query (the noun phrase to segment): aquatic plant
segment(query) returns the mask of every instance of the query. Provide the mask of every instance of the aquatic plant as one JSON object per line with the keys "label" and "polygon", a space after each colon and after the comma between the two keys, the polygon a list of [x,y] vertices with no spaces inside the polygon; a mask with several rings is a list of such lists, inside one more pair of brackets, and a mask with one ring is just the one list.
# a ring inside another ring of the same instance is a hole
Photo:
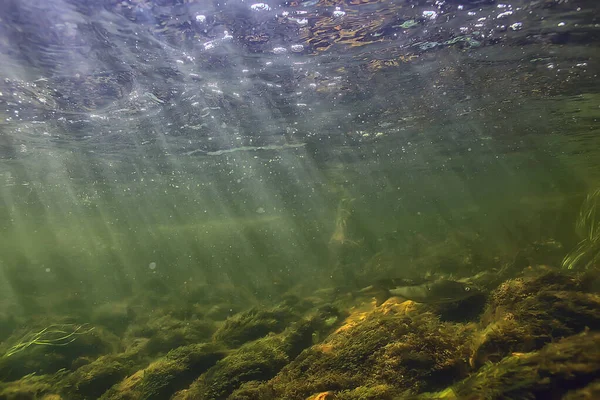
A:
{"label": "aquatic plant", "polygon": [[27,333],[19,342],[8,349],[1,358],[7,358],[24,350],[32,346],[65,346],[76,340],[79,336],[87,334],[94,330],[94,327],[90,327],[89,324],[52,324],[39,331]]}
{"label": "aquatic plant", "polygon": [[565,269],[587,269],[600,262],[600,238],[596,238],[595,240],[591,240],[585,239],[580,242],[575,249],[568,254],[563,260],[562,264]]}
{"label": "aquatic plant", "polygon": [[562,262],[563,268],[570,269],[587,269],[600,262],[600,213],[598,209],[600,205],[600,187],[587,195],[581,207],[576,223],[575,231],[581,240],[575,248],[575,249],[565,256]]}
{"label": "aquatic plant", "polygon": [[576,232],[580,237],[597,238],[600,233],[600,213],[596,212],[600,204],[600,188],[598,188],[587,195],[580,209],[579,217],[576,222]]}

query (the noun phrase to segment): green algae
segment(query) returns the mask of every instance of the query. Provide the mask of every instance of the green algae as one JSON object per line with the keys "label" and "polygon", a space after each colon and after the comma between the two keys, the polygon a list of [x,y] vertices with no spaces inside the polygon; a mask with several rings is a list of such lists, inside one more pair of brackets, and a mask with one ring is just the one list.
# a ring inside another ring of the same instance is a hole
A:
{"label": "green algae", "polygon": [[246,342],[254,340],[263,337],[271,332],[278,333],[284,330],[288,323],[293,320],[298,318],[291,309],[285,307],[266,310],[261,310],[254,308],[250,310],[236,315],[226,320],[225,324],[216,331],[214,336],[214,340],[225,344],[231,347],[236,347]]}
{"label": "green algae", "polygon": [[[550,390],[540,377],[529,370],[509,389],[511,372],[523,367],[523,360],[528,360],[527,369],[545,360],[554,351],[565,351],[565,357],[579,364],[580,352],[555,345],[558,340],[582,340],[592,346],[581,332],[600,329],[600,296],[586,290],[590,288],[589,270],[585,275],[572,274],[547,267],[525,268],[519,277],[505,281],[492,291],[481,315],[459,322],[443,318],[445,311],[427,305],[391,300],[378,307],[362,305],[367,310],[355,309],[347,313],[325,303],[318,308],[310,307],[314,302],[291,296],[275,307],[254,308],[228,319],[215,332],[213,323],[206,326],[195,319],[182,320],[187,314],[160,310],[156,319],[141,319],[129,326],[119,348],[113,347],[109,353],[99,356],[83,353],[71,360],[67,368],[36,377],[15,374],[16,380],[0,386],[0,398],[12,399],[37,398],[82,400],[92,398],[108,400],[165,399],[184,400],[203,399],[257,400],[353,399],[474,399],[486,390],[496,398],[512,398]],[[572,399],[578,391],[582,397],[596,390],[593,379],[594,363],[572,382],[565,376]],[[115,340],[110,332],[100,328],[94,333],[104,335],[100,342]],[[31,357],[39,354],[27,351],[20,355]],[[504,369],[492,369],[499,364]]]}
{"label": "green algae", "polygon": [[172,350],[164,357],[152,362],[145,368],[129,376],[102,395],[99,399],[109,400],[142,399],[146,400],[155,399],[162,399],[169,396],[173,393],[188,386],[198,375],[207,370],[226,355],[218,346],[203,344],[193,344]]}
{"label": "green algae", "polygon": [[555,398],[571,390],[583,387],[591,383],[596,379],[600,370],[600,334],[596,333],[586,332],[579,335],[574,335],[555,343],[550,343],[539,351],[530,353],[509,356],[494,364],[488,364],[475,374],[457,385],[454,390],[459,398],[468,400],[481,398],[496,399],[516,399]]}

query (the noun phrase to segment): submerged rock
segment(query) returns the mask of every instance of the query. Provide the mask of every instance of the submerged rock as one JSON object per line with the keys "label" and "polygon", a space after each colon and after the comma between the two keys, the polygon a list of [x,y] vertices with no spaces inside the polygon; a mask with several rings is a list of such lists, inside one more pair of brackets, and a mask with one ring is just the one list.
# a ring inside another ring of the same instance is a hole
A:
{"label": "submerged rock", "polygon": [[270,336],[244,345],[236,351],[221,360],[193,383],[189,388],[178,393],[172,398],[178,400],[211,399],[225,399],[237,388],[245,382],[256,380],[267,380],[273,377],[285,365],[290,361],[284,350],[284,343],[280,337]]}
{"label": "submerged rock", "polygon": [[267,381],[275,376],[286,365],[305,349],[312,345],[315,337],[324,337],[333,329],[340,316],[337,310],[330,308],[324,308],[307,317],[292,323],[280,334],[270,334],[260,339],[246,343],[237,349],[233,350],[223,359],[201,376],[186,390],[182,391],[175,395],[174,399],[184,400],[201,399],[224,399],[231,395],[233,399],[251,398],[266,399],[275,394],[273,390],[258,383],[258,381]]}
{"label": "submerged rock", "polygon": [[587,328],[600,330],[600,295],[580,291],[583,283],[575,277],[559,273],[553,270],[542,270],[540,273],[509,280],[500,285],[491,295],[491,299],[482,318],[483,328],[475,336],[470,364],[477,368],[489,361],[495,362],[514,352],[527,352],[539,349],[545,344],[556,339],[576,334]]}
{"label": "submerged rock", "polygon": [[140,370],[129,376],[99,398],[105,400],[148,399],[161,399],[168,398],[175,392],[186,387],[203,372],[207,370],[225,356],[224,351],[217,346],[206,344],[196,344],[181,347],[171,351],[164,357],[153,362],[145,368]]}
{"label": "submerged rock", "polygon": [[49,375],[42,375],[38,376],[34,375],[29,375],[15,382],[5,383],[0,382],[0,399],[5,400],[27,400],[31,399],[52,400],[67,400],[58,394],[58,390],[54,386],[57,378]]}
{"label": "submerged rock", "polygon": [[80,367],[60,381],[56,386],[66,398],[74,400],[94,398],[98,398],[113,386],[137,370],[148,364],[147,352],[146,347],[149,341],[147,340],[140,340],[121,353],[104,355],[87,364]]}
{"label": "submerged rock", "polygon": [[149,341],[145,349],[149,355],[164,354],[171,350],[187,345],[201,343],[208,341],[216,329],[214,323],[206,320],[195,319],[185,320],[178,319],[167,314],[141,320],[130,326],[126,333],[125,343],[132,342],[139,338],[147,338]]}
{"label": "submerged rock", "polygon": [[231,347],[236,347],[250,341],[258,339],[265,336],[271,332],[278,333],[284,330],[290,322],[298,318],[290,308],[283,308],[279,307],[268,310],[260,310],[255,308],[227,319],[224,325],[215,332],[214,339]]}
{"label": "submerged rock", "polygon": [[[539,351],[528,353],[516,353],[507,357],[495,364],[489,364],[454,388],[457,398],[468,400],[473,399],[530,399],[575,398],[584,399],[586,393],[599,393],[597,383],[600,378],[600,333],[585,332],[547,345]],[[561,397],[572,391],[568,397]],[[586,397],[591,399],[597,397]]]}
{"label": "submerged rock", "polygon": [[[361,387],[364,394],[372,384],[383,385],[373,392],[397,393],[408,389],[417,391],[427,388],[443,385],[466,376],[468,369],[468,350],[466,346],[472,327],[459,324],[443,323],[432,313],[423,313],[391,300],[373,311],[358,311],[323,342],[304,351],[268,383],[276,395],[272,398],[305,399],[312,395],[329,391],[356,390]],[[346,398],[353,398],[349,391]]]}
{"label": "submerged rock", "polygon": [[[54,349],[40,349],[20,354],[23,365],[38,366],[35,356],[48,355],[49,360],[69,354],[74,355],[63,370],[48,369],[48,376],[13,375],[17,381],[0,385],[0,399],[83,400],[93,398],[108,400],[161,399],[190,400],[200,399],[215,400],[328,400],[465,399],[506,399],[543,398],[556,389],[566,399],[594,398],[600,389],[599,334],[590,331],[600,330],[600,295],[589,292],[589,276],[570,275],[547,267],[526,268],[520,277],[501,282],[486,298],[473,296],[448,304],[423,304],[392,297],[379,306],[364,302],[356,303],[348,314],[321,300],[309,301],[296,296],[287,297],[278,307],[263,309],[257,307],[229,318],[215,331],[216,323],[192,317],[182,320],[167,308],[153,311],[153,315],[139,316],[130,325],[123,340],[110,348],[104,347],[102,353],[81,351],[95,342],[89,338]],[[114,336],[101,328],[97,328],[102,344]],[[476,306],[471,313],[459,313],[465,303]],[[0,359],[0,367],[7,366],[6,359]]]}

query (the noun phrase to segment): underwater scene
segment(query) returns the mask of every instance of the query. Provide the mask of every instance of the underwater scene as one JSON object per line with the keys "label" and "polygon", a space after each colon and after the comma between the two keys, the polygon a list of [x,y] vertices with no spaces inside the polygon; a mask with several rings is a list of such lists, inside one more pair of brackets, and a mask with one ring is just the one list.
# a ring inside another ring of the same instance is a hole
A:
{"label": "underwater scene", "polygon": [[0,400],[197,400],[600,399],[600,2],[594,0],[127,0],[0,0]]}

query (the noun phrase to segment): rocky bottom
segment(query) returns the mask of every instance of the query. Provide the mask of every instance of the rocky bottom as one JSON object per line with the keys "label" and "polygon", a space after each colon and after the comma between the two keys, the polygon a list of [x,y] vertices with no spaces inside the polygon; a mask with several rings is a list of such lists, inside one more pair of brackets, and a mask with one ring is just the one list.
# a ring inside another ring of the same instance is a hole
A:
{"label": "rocky bottom", "polygon": [[39,322],[39,330],[27,331],[15,330],[4,343],[0,360],[0,399],[76,400],[81,399],[229,399],[234,400],[315,399],[593,399],[600,398],[600,296],[595,292],[593,274],[570,274],[548,267],[527,268],[513,278],[501,281],[482,296],[475,296],[450,304],[422,304],[391,297],[378,307],[371,299],[360,298],[339,290],[321,290],[310,296],[287,295],[281,303],[271,307],[259,306],[228,316],[213,307],[193,314],[193,309],[163,305],[149,313],[133,315],[127,306],[114,304],[94,316],[92,324],[81,324],[69,319],[47,323]]}

